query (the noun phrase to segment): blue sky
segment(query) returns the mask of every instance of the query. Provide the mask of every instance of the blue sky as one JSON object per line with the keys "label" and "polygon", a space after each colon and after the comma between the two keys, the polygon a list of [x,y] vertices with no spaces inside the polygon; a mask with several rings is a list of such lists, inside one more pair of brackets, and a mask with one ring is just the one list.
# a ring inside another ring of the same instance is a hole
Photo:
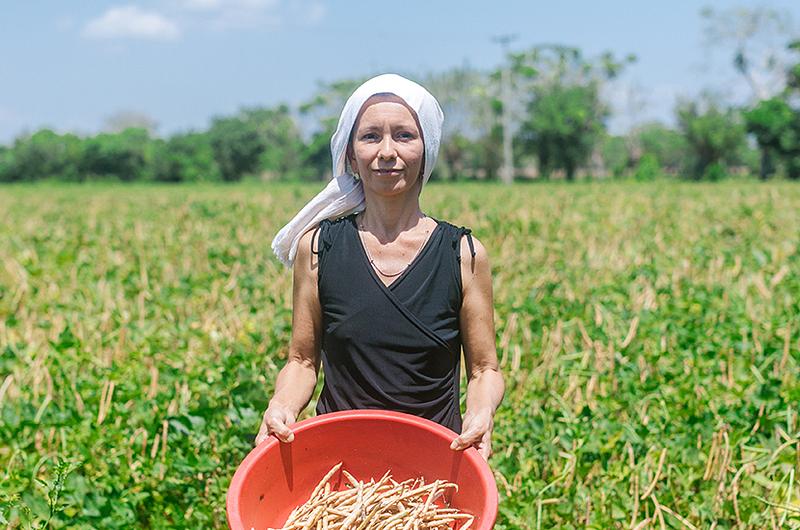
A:
{"label": "blue sky", "polygon": [[[705,47],[700,9],[709,2],[678,0],[670,2],[621,1],[418,1],[377,2],[333,0],[169,0],[136,2],[39,0],[31,2],[1,1],[0,7],[0,45],[3,52],[0,88],[0,143],[10,143],[16,135],[43,127],[89,134],[99,131],[108,117],[123,110],[145,113],[159,123],[158,132],[164,136],[180,130],[207,128],[211,116],[232,113],[244,105],[296,104],[310,98],[319,82],[391,71],[412,75],[467,64],[480,69],[498,66],[503,54],[491,37],[501,34],[517,34],[512,50],[521,50],[540,43],[560,43],[578,46],[591,56],[608,49],[619,55],[635,53],[639,59],[608,95],[619,111],[610,126],[621,131],[629,121],[652,119],[670,120],[676,95],[695,95],[705,87],[728,92],[734,100],[742,84],[730,67],[730,55]],[[713,1],[714,8],[768,6],[785,11],[795,23],[800,22],[800,1],[738,2]],[[633,117],[625,115],[623,94],[634,86],[644,107]]]}

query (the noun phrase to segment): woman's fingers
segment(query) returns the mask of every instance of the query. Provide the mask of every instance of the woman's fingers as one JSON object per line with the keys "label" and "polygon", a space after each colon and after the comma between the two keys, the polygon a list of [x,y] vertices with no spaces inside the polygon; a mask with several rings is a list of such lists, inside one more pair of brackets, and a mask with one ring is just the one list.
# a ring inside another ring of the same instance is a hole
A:
{"label": "woman's fingers", "polygon": [[478,424],[469,421],[464,427],[462,432],[451,444],[451,449],[458,450],[465,449],[479,442],[486,431],[486,428]]}
{"label": "woman's fingers", "polygon": [[487,431],[482,437],[480,444],[480,447],[478,447],[479,452],[484,459],[484,460],[488,461],[492,453],[491,431]]}
{"label": "woman's fingers", "polygon": [[269,435],[269,431],[267,426],[265,422],[262,422],[261,427],[260,425],[259,431],[255,439],[255,446],[259,445],[265,440],[266,440]]}
{"label": "woman's fingers", "polygon": [[281,442],[288,443],[292,442],[294,439],[294,434],[288,426],[284,423],[275,419],[271,419],[268,423],[270,429],[270,433],[275,435]]}
{"label": "woman's fingers", "polygon": [[291,443],[294,439],[294,434],[287,424],[293,423],[293,419],[288,415],[268,409],[265,413],[257,436],[255,441],[257,446],[265,441],[270,435],[274,435],[279,441],[286,443]]}
{"label": "woman's fingers", "polygon": [[[476,438],[471,438],[461,441],[457,439],[451,446],[452,449],[459,450],[474,447],[487,462],[492,453],[491,436],[491,431],[487,431]],[[470,444],[469,439],[474,439]]]}
{"label": "woman's fingers", "polygon": [[465,415],[465,419],[462,432],[451,444],[451,449],[456,450],[462,450],[471,447],[475,447],[486,461],[491,454],[491,436],[493,423],[491,417],[487,418],[477,416]]}
{"label": "woman's fingers", "polygon": [[464,432],[452,441],[450,448],[456,450],[460,450],[465,449],[473,445],[479,441],[481,437],[480,435],[481,433],[468,432]]}

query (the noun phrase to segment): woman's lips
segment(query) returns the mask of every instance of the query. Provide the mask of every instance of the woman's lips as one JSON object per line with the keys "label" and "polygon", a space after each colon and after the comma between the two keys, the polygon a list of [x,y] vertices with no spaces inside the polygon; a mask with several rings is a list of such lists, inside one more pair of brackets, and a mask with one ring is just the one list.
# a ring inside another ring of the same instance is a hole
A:
{"label": "woman's lips", "polygon": [[374,170],[374,172],[380,175],[385,176],[396,176],[401,175],[403,171],[400,169],[377,169],[379,170]]}

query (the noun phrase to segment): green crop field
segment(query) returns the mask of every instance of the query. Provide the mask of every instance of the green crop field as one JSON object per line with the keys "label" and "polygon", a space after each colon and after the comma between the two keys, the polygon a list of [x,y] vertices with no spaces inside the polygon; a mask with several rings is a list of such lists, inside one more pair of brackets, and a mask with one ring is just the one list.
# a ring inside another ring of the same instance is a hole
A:
{"label": "green crop field", "polygon": [[[697,528],[760,529],[800,527],[800,187],[786,183],[733,182],[702,184],[663,183],[643,184],[432,185],[422,194],[426,213],[471,228],[488,249],[493,263],[498,352],[507,383],[506,397],[496,419],[494,468],[501,499],[497,528]],[[15,528],[225,528],[225,492],[235,468],[251,447],[276,374],[284,362],[291,329],[291,274],[270,255],[270,238],[319,186],[249,184],[236,186],[43,185],[0,188],[0,523]]]}

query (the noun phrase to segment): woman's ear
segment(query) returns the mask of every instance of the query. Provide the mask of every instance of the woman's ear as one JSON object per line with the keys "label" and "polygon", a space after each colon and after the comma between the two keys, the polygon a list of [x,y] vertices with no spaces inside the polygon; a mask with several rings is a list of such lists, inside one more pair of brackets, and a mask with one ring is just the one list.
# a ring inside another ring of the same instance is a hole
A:
{"label": "woman's ear", "polygon": [[357,166],[355,162],[355,158],[354,151],[352,146],[352,142],[349,142],[347,146],[345,155],[347,163],[348,163],[350,168],[352,172],[357,172]]}

